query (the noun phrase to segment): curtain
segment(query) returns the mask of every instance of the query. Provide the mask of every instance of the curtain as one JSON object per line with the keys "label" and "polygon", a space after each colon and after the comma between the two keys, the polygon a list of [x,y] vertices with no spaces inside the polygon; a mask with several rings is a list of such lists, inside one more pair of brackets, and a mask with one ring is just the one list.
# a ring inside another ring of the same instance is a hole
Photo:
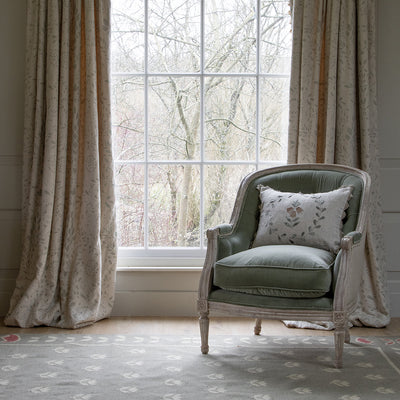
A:
{"label": "curtain", "polygon": [[109,315],[113,305],[117,248],[116,239],[110,111],[109,63],[110,41],[110,0],[29,0],[27,4],[27,37],[25,91],[22,227],[22,252],[20,270],[5,321],[6,325],[25,327],[44,325],[66,328],[76,328],[91,324]]}
{"label": "curtain", "polygon": [[376,0],[293,0],[292,5],[293,39],[289,121],[289,140],[288,163],[312,162],[341,164],[363,169],[371,175],[372,183],[371,204],[369,212],[366,259],[361,288],[353,288],[360,291],[359,307],[351,318],[353,324],[380,327],[387,325],[390,320],[389,316],[385,276],[386,266],[382,220],[381,196],[378,160],[376,70]]}

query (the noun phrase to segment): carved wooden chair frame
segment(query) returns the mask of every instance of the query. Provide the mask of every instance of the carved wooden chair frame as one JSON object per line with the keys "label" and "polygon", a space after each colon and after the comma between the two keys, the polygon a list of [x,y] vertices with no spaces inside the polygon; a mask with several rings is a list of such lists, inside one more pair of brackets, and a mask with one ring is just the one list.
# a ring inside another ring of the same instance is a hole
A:
{"label": "carved wooden chair frame", "polygon": [[[207,354],[209,350],[208,340],[209,330],[209,315],[214,313],[242,317],[254,317],[256,321],[253,334],[260,335],[262,319],[270,319],[323,322],[321,321],[330,321],[334,323],[335,358],[335,366],[341,369],[344,343],[350,343],[349,322],[349,317],[356,308],[358,301],[358,290],[365,259],[365,247],[367,219],[367,209],[369,200],[370,178],[368,174],[363,171],[345,166],[324,164],[297,164],[266,169],[249,174],[242,182],[238,192],[230,223],[218,226],[207,231],[208,245],[206,257],[200,280],[198,295],[198,307],[201,338],[201,350],[203,354]],[[295,170],[323,170],[344,172],[357,176],[362,180],[364,189],[360,200],[358,221],[355,231],[344,236],[341,241],[341,254],[338,277],[333,296],[333,305],[332,310],[297,310],[254,307],[209,301],[208,299],[213,283],[213,266],[217,260],[218,248],[218,239],[228,235],[235,230],[235,226],[239,217],[239,211],[249,184],[258,177],[274,173]]]}

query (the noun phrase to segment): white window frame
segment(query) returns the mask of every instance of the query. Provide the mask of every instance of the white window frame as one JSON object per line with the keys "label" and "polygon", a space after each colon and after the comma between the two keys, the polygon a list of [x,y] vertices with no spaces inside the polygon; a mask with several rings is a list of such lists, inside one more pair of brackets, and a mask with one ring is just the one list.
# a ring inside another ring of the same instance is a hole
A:
{"label": "white window frame", "polygon": [[[145,7],[144,14],[144,46],[145,56],[143,73],[111,73],[112,77],[140,77],[144,79],[145,112],[145,160],[114,160],[114,165],[125,164],[137,164],[145,166],[145,186],[144,206],[145,220],[147,221],[148,209],[148,195],[149,191],[148,174],[149,166],[155,164],[162,164],[177,165],[188,164],[200,166],[200,247],[148,247],[149,225],[145,223],[144,239],[145,247],[119,247],[118,252],[118,270],[155,270],[159,269],[180,270],[198,270],[202,267],[206,252],[204,222],[204,206],[203,202],[204,170],[203,166],[212,165],[245,165],[254,166],[255,170],[285,164],[283,160],[267,161],[261,161],[260,154],[260,79],[265,78],[289,78],[291,74],[275,74],[261,73],[260,62],[260,13],[260,0],[256,0],[257,7],[256,50],[256,73],[211,73],[205,72],[204,64],[205,56],[204,40],[205,36],[205,7],[204,0],[201,0],[200,41],[200,71],[196,73],[150,73],[148,66],[148,0],[144,0]],[[206,78],[215,76],[224,77],[256,78],[256,159],[251,161],[205,160],[204,147],[205,128],[204,119],[204,83]],[[200,79],[200,91],[201,95],[200,108],[200,160],[149,160],[149,140],[148,123],[149,119],[148,100],[149,79],[162,76],[185,77],[194,77]],[[288,2],[285,0],[276,0],[280,2]],[[285,151],[287,155],[287,142]]]}

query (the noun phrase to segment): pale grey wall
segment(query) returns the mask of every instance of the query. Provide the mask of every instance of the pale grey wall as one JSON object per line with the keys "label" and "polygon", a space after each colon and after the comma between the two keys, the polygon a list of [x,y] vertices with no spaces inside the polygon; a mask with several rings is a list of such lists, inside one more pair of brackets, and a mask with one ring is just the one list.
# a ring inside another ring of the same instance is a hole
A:
{"label": "pale grey wall", "polygon": [[25,39],[25,0],[0,0],[0,315],[4,315],[7,309],[10,296],[15,284],[15,279],[18,270],[20,245],[21,177],[22,142],[23,132],[24,75]]}
{"label": "pale grey wall", "polygon": [[[4,315],[8,308],[9,298],[14,286],[19,264],[20,235],[19,231],[21,195],[20,191],[23,124],[23,96],[25,25],[25,0],[0,0],[0,48],[1,52],[0,65],[0,315]],[[400,0],[378,0],[378,90],[379,124],[385,236],[387,245],[388,273],[388,283],[392,306],[392,315],[400,317],[400,141],[400,104],[398,97],[400,90],[400,28],[398,24],[400,17]],[[194,314],[198,272],[169,273],[164,272],[160,280],[160,273],[139,271],[118,273],[115,315],[189,315]]]}
{"label": "pale grey wall", "polygon": [[399,23],[400,17],[400,0],[378,0],[378,57],[377,61],[378,75],[378,100],[380,147],[380,154],[383,198],[384,220],[384,231],[386,240],[388,268],[388,282],[392,311],[392,315],[400,316],[400,178],[400,101],[399,97],[400,91],[400,27]]}

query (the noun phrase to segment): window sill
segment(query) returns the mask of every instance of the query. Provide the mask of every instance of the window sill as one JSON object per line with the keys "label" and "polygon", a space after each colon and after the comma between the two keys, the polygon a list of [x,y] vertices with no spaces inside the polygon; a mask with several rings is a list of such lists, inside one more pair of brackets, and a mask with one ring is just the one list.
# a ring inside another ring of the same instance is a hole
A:
{"label": "window sill", "polygon": [[182,258],[160,257],[120,257],[118,260],[117,271],[143,271],[152,272],[157,271],[166,272],[201,271],[204,263],[204,257],[189,258],[189,257]]}

